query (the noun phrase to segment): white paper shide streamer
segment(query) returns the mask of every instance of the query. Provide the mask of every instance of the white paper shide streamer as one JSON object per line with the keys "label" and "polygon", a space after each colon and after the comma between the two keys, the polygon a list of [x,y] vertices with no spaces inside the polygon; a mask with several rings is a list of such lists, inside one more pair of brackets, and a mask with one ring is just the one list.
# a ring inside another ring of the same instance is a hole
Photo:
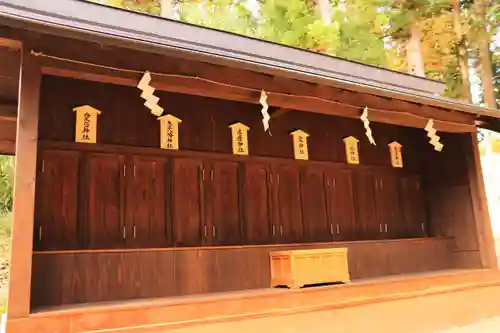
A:
{"label": "white paper shide streamer", "polygon": [[366,135],[369,141],[372,145],[376,145],[376,143],[373,137],[371,128],[370,127],[370,122],[368,118],[368,107],[365,107],[362,114],[360,118],[362,121],[366,130]]}
{"label": "white paper shide streamer", "polygon": [[141,98],[146,99],[144,105],[152,111],[150,112],[156,116],[160,116],[163,112],[165,110],[158,105],[159,98],[153,94],[155,90],[150,84],[151,80],[151,74],[147,71],[146,71],[140,81],[137,87],[142,91]]}
{"label": "white paper shide streamer", "polygon": [[262,89],[261,94],[259,101],[262,106],[261,112],[263,117],[262,121],[264,128],[264,129],[266,132],[269,128],[269,124],[270,116],[268,112],[268,109],[269,107],[267,103],[267,95],[265,91],[263,90]]}
{"label": "white paper shide streamer", "polygon": [[427,135],[430,139],[430,144],[433,145],[435,150],[441,152],[443,148],[443,144],[439,142],[440,138],[436,133],[437,133],[437,131],[434,127],[434,123],[433,119],[429,119],[425,128],[426,132],[427,130]]}

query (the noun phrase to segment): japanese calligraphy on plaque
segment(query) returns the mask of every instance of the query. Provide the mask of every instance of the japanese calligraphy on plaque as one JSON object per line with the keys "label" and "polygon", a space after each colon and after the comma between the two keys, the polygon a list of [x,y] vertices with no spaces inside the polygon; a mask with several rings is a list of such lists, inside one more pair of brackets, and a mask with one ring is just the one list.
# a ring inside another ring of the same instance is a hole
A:
{"label": "japanese calligraphy on plaque", "polygon": [[183,121],[169,114],[159,117],[158,120],[160,120],[160,146],[162,149],[179,150],[179,124]]}
{"label": "japanese calligraphy on plaque", "polygon": [[343,139],[343,140],[345,144],[346,156],[347,163],[352,164],[358,164],[360,163],[359,156],[359,150],[358,146],[359,140],[352,136],[350,136]]}
{"label": "japanese calligraphy on plaque", "polygon": [[248,133],[249,127],[240,122],[228,126],[231,128],[232,138],[232,146],[234,155],[249,155],[248,142]]}
{"label": "japanese calligraphy on plaque", "polygon": [[393,167],[397,168],[401,168],[403,167],[402,146],[399,142],[395,141],[392,142],[388,144],[390,153],[391,163]]}
{"label": "japanese calligraphy on plaque", "polygon": [[97,141],[97,130],[98,116],[102,112],[88,105],[84,105],[73,109],[76,113],[75,140],[75,142],[86,143],[91,143],[95,144]]}
{"label": "japanese calligraphy on plaque", "polygon": [[310,135],[305,132],[299,129],[290,133],[291,136],[292,134],[293,139],[294,155],[295,159],[300,160],[308,160],[309,158],[308,154],[307,137]]}

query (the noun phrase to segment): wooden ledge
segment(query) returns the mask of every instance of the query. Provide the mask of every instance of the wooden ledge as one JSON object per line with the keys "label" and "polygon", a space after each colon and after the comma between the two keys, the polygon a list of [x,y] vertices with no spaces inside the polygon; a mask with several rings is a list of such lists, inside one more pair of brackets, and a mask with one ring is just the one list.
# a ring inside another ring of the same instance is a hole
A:
{"label": "wooden ledge", "polygon": [[74,250],[56,250],[34,251],[34,255],[68,254],[79,254],[102,253],[114,253],[137,252],[149,252],[172,251],[184,251],[207,250],[232,250],[254,248],[264,248],[277,247],[288,248],[292,247],[303,248],[308,246],[315,247],[321,246],[330,247],[341,247],[350,244],[384,243],[401,242],[421,242],[436,241],[449,240],[452,238],[446,237],[429,237],[425,238],[407,238],[397,239],[375,240],[350,241],[338,242],[326,242],[304,243],[280,244],[250,245],[226,246],[215,246],[193,247],[177,247],[155,248],[116,249],[96,249]]}

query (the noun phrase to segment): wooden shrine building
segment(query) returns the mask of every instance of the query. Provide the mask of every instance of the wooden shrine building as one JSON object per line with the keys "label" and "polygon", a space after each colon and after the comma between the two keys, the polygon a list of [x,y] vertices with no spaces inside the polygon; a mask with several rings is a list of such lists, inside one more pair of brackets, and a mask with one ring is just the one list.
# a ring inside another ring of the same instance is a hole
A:
{"label": "wooden shrine building", "polygon": [[[0,2],[0,151],[16,155],[12,259],[8,312],[10,332],[113,332],[112,328],[139,325],[131,311],[124,318],[99,316],[114,307],[132,304],[150,309],[141,319],[156,325],[170,321],[187,321],[212,315],[236,315],[243,308],[257,312],[253,297],[275,295],[283,309],[293,303],[288,297],[303,297],[309,292],[344,290],[340,285],[294,291],[269,289],[269,253],[278,250],[347,247],[349,269],[352,282],[395,275],[456,270],[496,270],[496,262],[478,152],[477,127],[500,130],[500,115],[494,111],[439,97],[445,88],[442,83],[249,38],[77,0],[53,1],[8,0]],[[263,127],[268,103],[269,131]],[[208,298],[218,302],[204,308]],[[149,332],[123,329],[115,332]],[[369,129],[375,144],[370,143]]]}

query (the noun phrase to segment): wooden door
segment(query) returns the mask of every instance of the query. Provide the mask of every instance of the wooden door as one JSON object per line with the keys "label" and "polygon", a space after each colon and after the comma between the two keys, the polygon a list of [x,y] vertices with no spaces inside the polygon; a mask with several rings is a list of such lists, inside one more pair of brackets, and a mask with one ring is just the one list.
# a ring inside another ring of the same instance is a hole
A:
{"label": "wooden door", "polygon": [[426,236],[426,213],[423,193],[421,187],[420,178],[417,176],[403,176],[400,180],[400,189],[401,209],[403,217],[402,221],[404,225],[401,229],[400,237],[419,237]]}
{"label": "wooden door", "polygon": [[382,226],[378,221],[375,197],[375,178],[372,172],[362,170],[358,170],[354,176],[355,181],[354,184],[354,192],[356,215],[356,239],[362,240],[363,239],[376,239],[381,238]]}
{"label": "wooden door", "polygon": [[127,169],[131,171],[127,175],[125,206],[126,234],[126,242],[129,247],[160,247],[168,245],[168,241],[166,223],[166,181],[165,172],[166,158],[142,156],[132,156],[127,164]]}
{"label": "wooden door", "polygon": [[172,228],[175,246],[197,246],[202,245],[203,239],[208,236],[206,228],[203,228],[204,224],[203,218],[204,214],[203,209],[203,188],[202,177],[204,177],[202,160],[187,158],[173,158],[171,177],[171,192],[170,196],[171,200],[170,205],[172,213]]}
{"label": "wooden door", "polygon": [[403,226],[399,202],[399,185],[397,176],[389,172],[378,172],[375,178],[376,200],[377,218],[383,234],[383,238],[394,238],[398,236]]}
{"label": "wooden door", "polygon": [[41,163],[37,177],[36,190],[36,201],[34,243],[35,249],[76,249],[78,246],[78,240],[81,234],[78,231],[77,223],[78,199],[78,182],[80,154],[78,152],[66,151],[43,151],[41,155]]}
{"label": "wooden door", "polygon": [[126,173],[124,166],[124,157],[120,155],[104,154],[91,154],[87,156],[86,165],[86,204],[85,225],[87,233],[89,247],[94,249],[99,248],[111,248],[122,247],[126,236],[124,227],[123,212],[124,180]]}
{"label": "wooden door", "polygon": [[270,171],[268,166],[264,164],[254,163],[249,162],[244,164],[243,169],[243,175],[241,187],[243,210],[243,230],[246,244],[267,244],[271,241],[270,210],[270,191],[269,187]]}
{"label": "wooden door", "polygon": [[214,245],[238,245],[242,244],[241,232],[239,214],[238,171],[238,163],[234,162],[220,161],[212,161],[205,170],[205,208],[206,224],[208,231],[209,244]]}
{"label": "wooden door", "polygon": [[355,240],[357,235],[357,230],[355,222],[355,212],[353,186],[352,172],[347,170],[329,170],[326,175],[328,214],[329,219],[328,223],[330,232],[334,237],[335,240]]}
{"label": "wooden door", "polygon": [[301,198],[299,175],[299,168],[294,165],[274,165],[271,179],[273,192],[272,209],[272,222],[275,227],[275,233],[279,243],[288,243],[303,242],[303,228],[302,221]]}
{"label": "wooden door", "polygon": [[325,174],[322,168],[308,166],[303,169],[301,173],[301,197],[303,217],[304,235],[304,239],[310,242],[329,241],[334,240],[334,230],[328,219],[327,196],[325,184],[327,186],[331,183],[325,179]]}

